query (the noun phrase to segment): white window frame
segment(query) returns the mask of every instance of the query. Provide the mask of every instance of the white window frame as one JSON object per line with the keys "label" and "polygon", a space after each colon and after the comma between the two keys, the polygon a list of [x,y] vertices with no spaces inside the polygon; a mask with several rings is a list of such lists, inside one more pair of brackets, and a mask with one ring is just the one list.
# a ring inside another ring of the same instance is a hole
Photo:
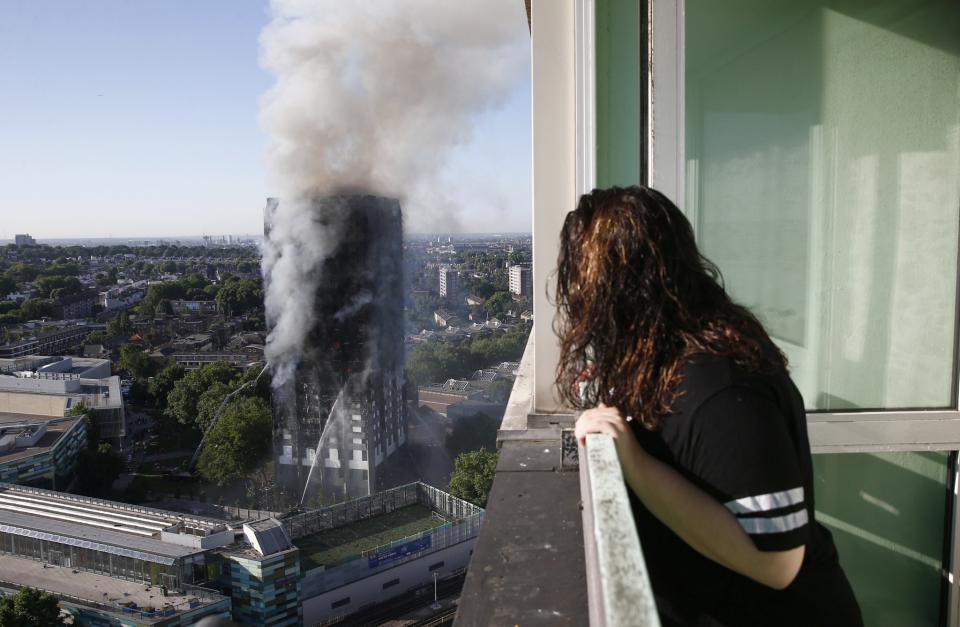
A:
{"label": "white window frame", "polygon": [[[650,71],[646,81],[649,167],[644,180],[649,185],[662,191],[680,207],[684,207],[685,184],[684,87],[682,78],[684,69],[684,37],[683,30],[684,0],[647,0],[650,19]],[[814,453],[841,452],[914,451],[955,451],[960,449],[960,408],[956,391],[959,382],[955,381],[952,406],[947,409],[832,412],[808,412],[808,428]],[[953,365],[955,374],[960,372],[957,361],[960,349],[957,344]]]}
{"label": "white window frame", "polygon": [[[637,0],[646,3],[649,30],[646,41],[649,64],[646,80],[647,169],[642,180],[666,194],[681,208],[685,208],[685,166],[684,22],[685,0]],[[838,412],[807,412],[807,421],[811,449],[815,454],[824,453],[917,451],[960,451],[960,381],[955,379],[951,407],[945,409]],[[960,499],[957,494],[959,476],[956,470],[947,481],[953,492],[951,547],[948,573],[947,625],[960,625],[960,549]],[[960,333],[955,332],[954,375],[960,378]],[[697,216],[687,216],[695,223]],[[956,323],[960,329],[960,313]]]}

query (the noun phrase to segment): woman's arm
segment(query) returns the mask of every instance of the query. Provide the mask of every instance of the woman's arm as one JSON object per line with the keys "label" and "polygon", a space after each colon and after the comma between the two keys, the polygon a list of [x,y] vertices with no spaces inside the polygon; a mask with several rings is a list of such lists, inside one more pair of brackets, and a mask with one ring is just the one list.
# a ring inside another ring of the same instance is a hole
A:
{"label": "woman's arm", "polygon": [[616,408],[608,408],[601,404],[598,408],[583,412],[576,423],[576,435],[582,446],[588,433],[606,433],[613,436],[627,483],[648,509],[690,546],[709,559],[771,588],[784,589],[793,581],[800,569],[806,548],[802,545],[785,551],[760,551],[739,524],[737,520],[725,507],[669,466],[646,453],[637,441],[627,421]]}

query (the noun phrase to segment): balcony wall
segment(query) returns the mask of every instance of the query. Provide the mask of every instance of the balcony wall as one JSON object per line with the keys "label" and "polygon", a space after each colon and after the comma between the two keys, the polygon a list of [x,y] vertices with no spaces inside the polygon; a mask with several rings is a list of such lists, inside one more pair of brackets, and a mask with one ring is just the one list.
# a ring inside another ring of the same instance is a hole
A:
{"label": "balcony wall", "polygon": [[612,440],[606,435],[590,435],[586,448],[578,452],[572,433],[573,416],[568,414],[538,414],[533,411],[534,336],[532,332],[498,437],[500,456],[486,511],[486,517],[468,570],[455,625],[460,626],[527,624],[659,627],[659,622],[644,565],[627,495]]}

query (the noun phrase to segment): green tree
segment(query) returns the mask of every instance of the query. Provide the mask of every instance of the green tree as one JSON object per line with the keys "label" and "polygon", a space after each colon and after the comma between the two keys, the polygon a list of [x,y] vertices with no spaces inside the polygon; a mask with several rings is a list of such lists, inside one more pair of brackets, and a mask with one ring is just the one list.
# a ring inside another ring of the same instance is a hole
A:
{"label": "green tree", "polygon": [[127,371],[134,379],[143,379],[150,375],[154,365],[142,347],[134,344],[124,344],[120,350],[120,358],[119,365],[121,369]]}
{"label": "green tree", "polygon": [[468,293],[479,296],[482,298],[490,298],[497,290],[496,286],[487,279],[471,277],[468,282]]}
{"label": "green tree", "polygon": [[197,469],[205,480],[221,485],[243,477],[255,469],[258,463],[269,450],[273,423],[269,407],[262,399],[255,397],[241,397],[235,399],[227,406],[219,420],[211,429],[206,439],[197,464]]}
{"label": "green tree", "polygon": [[468,347],[447,343],[424,343],[410,351],[406,366],[408,379],[417,385],[424,385],[444,381],[450,378],[459,378],[467,376],[477,367],[476,362]]}
{"label": "green tree", "polygon": [[68,276],[77,277],[81,272],[81,268],[79,264],[73,261],[69,261],[64,257],[62,257],[53,264],[40,270],[38,276],[42,277],[47,276]]}
{"label": "green tree", "polygon": [[133,333],[133,327],[129,320],[129,316],[126,311],[121,311],[117,316],[108,322],[106,329],[107,335],[112,336],[122,336],[127,337]]}
{"label": "green tree", "polygon": [[263,300],[263,294],[257,282],[250,279],[239,279],[232,277],[222,285],[217,293],[216,300],[219,310],[228,316],[241,315],[262,306]]}
{"label": "green tree", "polygon": [[508,292],[502,291],[498,291],[491,296],[486,302],[484,306],[486,310],[491,317],[495,317],[503,315],[507,309],[509,309],[512,303],[512,298]]}
{"label": "green tree", "polygon": [[105,272],[98,272],[94,277],[98,287],[110,287],[116,285],[117,277],[117,269],[112,267]]}
{"label": "green tree", "polygon": [[137,312],[142,315],[149,316],[153,316],[160,301],[165,299],[170,300],[182,299],[187,297],[187,288],[179,281],[169,281],[161,283],[157,283],[150,285],[145,296],[137,306]]}
{"label": "green tree", "polygon": [[102,345],[106,343],[107,339],[106,334],[102,331],[93,331],[86,336],[83,341],[84,345],[98,344]]}
{"label": "green tree", "polygon": [[54,312],[53,303],[47,299],[33,298],[23,302],[20,308],[22,318],[28,320],[33,320],[48,316],[52,316]]}
{"label": "green tree", "polygon": [[172,363],[163,368],[160,372],[150,379],[148,390],[154,401],[159,407],[165,407],[167,402],[167,398],[177,382],[185,376],[185,371],[183,367],[175,363]]}
{"label": "green tree", "polygon": [[485,507],[493,481],[498,458],[497,454],[482,448],[475,451],[462,453],[456,457],[454,464],[455,468],[450,480],[449,493],[481,507]]}
{"label": "green tree", "polygon": [[217,381],[207,388],[199,397],[196,404],[196,409],[195,424],[200,431],[205,431],[210,425],[227,394],[233,391],[234,387],[230,384]]}
{"label": "green tree", "polygon": [[100,432],[96,420],[95,410],[81,402],[75,405],[68,411],[67,415],[84,417],[87,441],[87,446],[80,454],[78,459],[77,476],[78,490],[83,494],[90,496],[106,496],[109,492],[113,482],[123,470],[123,461],[113,452],[112,445],[106,442],[100,442]]}
{"label": "green tree", "polygon": [[17,286],[17,282],[11,277],[7,276],[0,276],[0,298],[5,297],[6,295],[16,291]]}
{"label": "green tree", "polygon": [[34,283],[35,286],[44,297],[53,297],[56,290],[56,297],[82,293],[84,289],[83,284],[74,276],[49,275],[38,278]]}
{"label": "green tree", "polygon": [[39,269],[34,265],[22,262],[16,262],[5,273],[8,277],[12,278],[18,283],[33,281],[39,274]]}
{"label": "green tree", "polygon": [[0,627],[45,627],[64,624],[61,617],[58,599],[54,596],[42,591],[27,587],[19,590],[16,594],[0,598]]}
{"label": "green tree", "polygon": [[163,298],[158,303],[154,311],[155,316],[159,317],[165,315],[169,315],[171,316],[175,314],[171,301],[169,299]]}
{"label": "green tree", "polygon": [[198,409],[197,404],[203,394],[216,383],[231,383],[236,373],[230,364],[226,362],[215,362],[201,368],[191,371],[175,383],[167,398],[167,406],[164,413],[185,426],[193,426],[197,424]]}
{"label": "green tree", "polygon": [[95,451],[100,439],[100,432],[99,427],[96,422],[95,410],[81,401],[71,407],[66,413],[67,416],[84,416],[85,428],[87,443],[87,449],[91,451]]}
{"label": "green tree", "polygon": [[251,385],[249,389],[251,393],[261,398],[269,404],[271,397],[271,376],[269,371],[264,371],[262,364],[257,366],[245,369],[236,380],[237,386],[242,385],[252,381],[257,381],[257,385]]}

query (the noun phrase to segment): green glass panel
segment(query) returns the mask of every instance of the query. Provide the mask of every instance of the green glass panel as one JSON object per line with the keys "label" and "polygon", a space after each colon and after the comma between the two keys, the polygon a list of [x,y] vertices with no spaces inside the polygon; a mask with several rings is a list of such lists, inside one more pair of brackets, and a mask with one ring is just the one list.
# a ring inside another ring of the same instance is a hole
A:
{"label": "green glass panel", "polygon": [[818,1],[770,2],[766,0],[687,0],[685,22],[686,206],[705,254],[719,265],[732,296],[755,311],[786,352],[809,409],[829,410],[856,408],[938,408],[950,406],[953,394],[958,232],[960,213],[960,4],[954,0]]}
{"label": "green glass panel", "polygon": [[[791,371],[810,409],[831,410],[951,407],[953,397],[958,239],[960,228],[960,4],[952,1],[890,0],[850,1],[687,0],[685,16],[686,207],[704,252],[720,266],[732,296],[756,312],[791,360]],[[941,624],[947,460],[941,453],[830,454],[814,457],[818,519],[831,530],[869,626]]]}
{"label": "green glass panel", "polygon": [[844,568],[862,608],[866,625],[873,627],[927,626],[935,627],[940,624],[941,595],[947,489],[947,457],[946,453],[925,452],[921,453],[855,454],[814,455],[815,496],[818,520],[832,532]]}
{"label": "green glass panel", "polygon": [[595,7],[596,49],[595,65],[596,79],[596,175],[598,187],[637,185],[641,180],[641,135],[640,8],[637,0],[597,0]]}

